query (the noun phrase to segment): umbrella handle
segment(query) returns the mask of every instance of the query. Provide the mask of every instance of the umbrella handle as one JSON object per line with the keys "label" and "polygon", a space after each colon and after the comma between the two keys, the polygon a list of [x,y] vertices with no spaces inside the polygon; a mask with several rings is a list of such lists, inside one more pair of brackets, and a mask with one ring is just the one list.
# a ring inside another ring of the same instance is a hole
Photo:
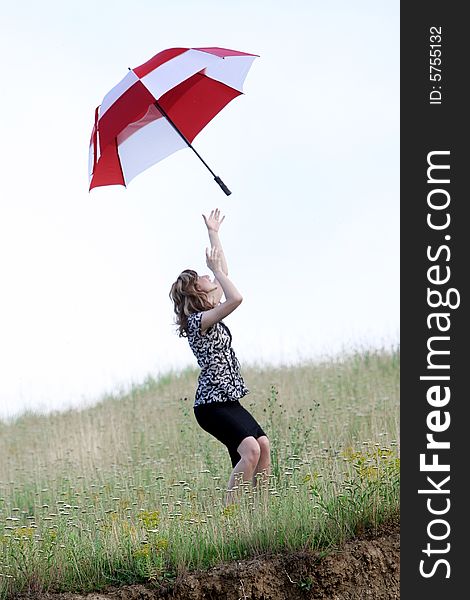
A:
{"label": "umbrella handle", "polygon": [[232,193],[231,192],[227,186],[224,183],[219,176],[215,176],[214,179],[227,196],[228,196]]}

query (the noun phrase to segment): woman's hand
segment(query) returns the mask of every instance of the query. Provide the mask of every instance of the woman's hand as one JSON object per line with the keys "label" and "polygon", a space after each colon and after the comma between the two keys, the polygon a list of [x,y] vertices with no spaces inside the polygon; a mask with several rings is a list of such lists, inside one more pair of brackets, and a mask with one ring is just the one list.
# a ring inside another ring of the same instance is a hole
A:
{"label": "woman's hand", "polygon": [[202,215],[204,219],[206,225],[209,232],[211,231],[218,232],[219,228],[223,221],[225,217],[220,218],[220,209],[216,209],[211,211],[211,212],[208,218],[205,214]]}
{"label": "woman's hand", "polygon": [[212,248],[217,247],[220,257],[220,269],[226,276],[228,273],[228,269],[227,264],[219,236],[219,229],[225,217],[226,216],[220,217],[220,209],[213,209],[208,217],[202,214],[207,227],[210,243]]}
{"label": "woman's hand", "polygon": [[215,274],[222,271],[222,259],[219,247],[215,246],[210,249],[206,248],[206,263],[209,269]]}

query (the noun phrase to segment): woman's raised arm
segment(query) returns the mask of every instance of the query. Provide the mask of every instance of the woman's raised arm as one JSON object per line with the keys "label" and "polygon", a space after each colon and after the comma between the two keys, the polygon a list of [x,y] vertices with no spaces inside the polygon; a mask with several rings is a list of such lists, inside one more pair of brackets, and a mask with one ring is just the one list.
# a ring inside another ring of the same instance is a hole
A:
{"label": "woman's raised arm", "polygon": [[225,295],[226,300],[217,306],[202,313],[201,322],[201,333],[214,324],[220,321],[236,309],[241,303],[243,299],[239,291],[222,270],[222,262],[219,249],[215,245],[210,251],[206,248],[206,259],[207,265],[211,270],[221,286]]}
{"label": "woman's raised arm", "polygon": [[223,250],[220,240],[219,235],[219,228],[226,216],[220,217],[220,211],[217,207],[216,209],[212,210],[208,218],[203,213],[203,217],[208,230],[209,239],[211,244],[211,248],[217,247],[220,253],[221,263],[222,270],[225,275],[228,275],[228,269],[225,256]]}

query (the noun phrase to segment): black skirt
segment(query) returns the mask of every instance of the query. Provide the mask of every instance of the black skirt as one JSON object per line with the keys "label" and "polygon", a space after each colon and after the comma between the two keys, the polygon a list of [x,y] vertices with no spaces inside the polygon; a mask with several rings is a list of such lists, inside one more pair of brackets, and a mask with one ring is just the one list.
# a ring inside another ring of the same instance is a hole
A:
{"label": "black skirt", "polygon": [[241,442],[247,437],[252,436],[256,439],[266,434],[253,416],[242,406],[238,400],[233,401],[221,402],[213,402],[205,404],[200,404],[193,407],[196,420],[201,427],[203,429],[213,436],[226,446],[229,452],[233,468],[238,463],[241,457],[237,450]]}

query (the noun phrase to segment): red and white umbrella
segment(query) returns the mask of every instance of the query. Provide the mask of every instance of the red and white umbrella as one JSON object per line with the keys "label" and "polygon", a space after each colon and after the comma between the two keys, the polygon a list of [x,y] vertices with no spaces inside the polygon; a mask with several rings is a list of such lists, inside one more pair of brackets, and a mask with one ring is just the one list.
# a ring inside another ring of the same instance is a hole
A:
{"label": "red and white umbrella", "polygon": [[127,185],[135,176],[172,153],[189,146],[211,172],[217,182],[227,195],[231,192],[201,158],[191,144],[196,135],[232,100],[243,93],[243,83],[256,55],[220,48],[170,48],[159,53],[142,65],[129,71],[123,79],[107,94],[95,112],[95,120],[90,143],[89,164],[90,188],[109,185]]}

